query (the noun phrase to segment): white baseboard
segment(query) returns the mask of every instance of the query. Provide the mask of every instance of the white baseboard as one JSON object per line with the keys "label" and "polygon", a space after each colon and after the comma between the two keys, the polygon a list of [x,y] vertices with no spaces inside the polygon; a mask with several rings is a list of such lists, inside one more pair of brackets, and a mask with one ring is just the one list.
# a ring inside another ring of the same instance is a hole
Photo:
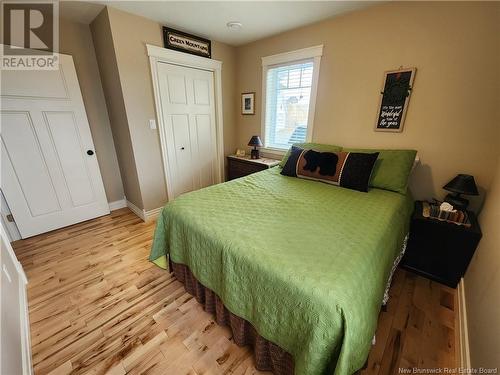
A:
{"label": "white baseboard", "polygon": [[457,287],[458,301],[458,345],[459,347],[457,351],[458,355],[457,361],[460,367],[464,369],[470,369],[471,367],[470,357],[469,340],[468,330],[467,315],[466,303],[465,298],[465,290],[464,279],[462,278]]}
{"label": "white baseboard", "polygon": [[145,215],[146,221],[152,220],[156,219],[159,215],[163,207],[158,207],[160,208],[152,209],[154,210],[145,211]]}
{"label": "white baseboard", "polygon": [[144,210],[142,209],[141,209],[134,204],[127,200],[126,203],[127,207],[133,212],[140,218],[144,221],[146,221],[145,218]]}
{"label": "white baseboard", "polygon": [[115,201],[111,202],[108,202],[109,206],[109,210],[112,211],[127,207],[127,203],[126,199],[123,199]]}
{"label": "white baseboard", "polygon": [[161,211],[162,207],[157,208],[152,210],[146,211],[143,209],[141,209],[129,201],[127,199],[126,204],[126,206],[140,218],[145,222],[156,219]]}

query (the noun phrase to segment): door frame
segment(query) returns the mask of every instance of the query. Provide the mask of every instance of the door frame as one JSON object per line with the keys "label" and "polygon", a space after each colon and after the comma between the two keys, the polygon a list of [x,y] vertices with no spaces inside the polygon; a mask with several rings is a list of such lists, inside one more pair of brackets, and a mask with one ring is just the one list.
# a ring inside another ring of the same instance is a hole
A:
{"label": "door frame", "polygon": [[[15,267],[19,281],[19,291],[18,289],[20,306],[20,315],[21,339],[21,351],[23,374],[26,375],[33,375],[30,325],[27,290],[28,279],[21,264],[17,258],[11,245],[7,230],[1,222],[0,224],[0,240],[3,254],[8,256]],[[7,269],[4,269],[3,264],[2,264],[0,272],[4,273],[9,280],[10,276]]]}
{"label": "door frame", "polygon": [[222,62],[217,60],[202,57],[176,51],[148,44],[146,44],[148,56],[149,56],[154,95],[156,114],[160,138],[160,143],[165,175],[167,191],[167,200],[170,201],[170,192],[173,191],[171,183],[171,175],[167,158],[167,144],[164,133],[165,129],[165,125],[163,115],[161,109],[161,101],[159,85],[158,66],[159,63],[166,63],[191,68],[209,71],[213,72],[214,76],[215,117],[216,139],[216,160],[217,164],[215,182],[219,183],[223,181],[224,171],[223,127],[223,112],[222,89]]}

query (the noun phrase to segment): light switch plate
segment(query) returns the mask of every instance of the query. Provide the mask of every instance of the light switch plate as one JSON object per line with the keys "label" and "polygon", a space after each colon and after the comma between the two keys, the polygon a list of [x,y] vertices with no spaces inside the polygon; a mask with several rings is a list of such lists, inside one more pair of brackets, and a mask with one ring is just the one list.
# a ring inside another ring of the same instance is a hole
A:
{"label": "light switch plate", "polygon": [[153,130],[157,128],[156,123],[157,122],[153,119],[149,119],[149,126],[151,130]]}

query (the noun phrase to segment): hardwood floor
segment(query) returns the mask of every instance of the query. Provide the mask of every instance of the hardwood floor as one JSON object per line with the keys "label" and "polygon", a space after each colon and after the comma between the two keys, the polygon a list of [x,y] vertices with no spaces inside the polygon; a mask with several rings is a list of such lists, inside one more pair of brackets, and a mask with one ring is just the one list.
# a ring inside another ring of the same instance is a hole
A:
{"label": "hardwood floor", "polygon": [[[252,354],[248,348],[240,348],[232,342],[228,328],[218,326],[172,275],[147,261],[155,223],[144,223],[126,208],[107,216],[14,243],[14,249],[29,279],[28,289],[33,363],[36,374],[100,374],[104,373],[117,374],[204,374],[209,373],[256,374]],[[455,367],[455,312],[456,298],[454,290],[398,269],[395,275],[387,311],[380,314],[376,345],[371,350],[368,365],[363,374],[397,374],[400,367]]]}

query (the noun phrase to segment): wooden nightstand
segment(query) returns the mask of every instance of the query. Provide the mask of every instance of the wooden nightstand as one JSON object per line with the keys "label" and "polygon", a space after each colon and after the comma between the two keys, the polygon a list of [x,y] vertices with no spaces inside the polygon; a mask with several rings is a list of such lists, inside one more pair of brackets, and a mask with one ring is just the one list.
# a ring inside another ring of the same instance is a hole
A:
{"label": "wooden nightstand", "polygon": [[270,159],[268,158],[252,159],[248,156],[242,157],[238,157],[235,155],[231,155],[227,157],[228,165],[228,180],[231,180],[273,167],[279,164],[281,160]]}
{"label": "wooden nightstand", "polygon": [[409,239],[406,251],[401,263],[404,268],[449,286],[455,288],[466,271],[470,261],[481,238],[482,234],[476,217],[473,212],[468,211],[471,226],[467,227],[434,219],[422,217],[422,202],[417,200],[411,222]]}

